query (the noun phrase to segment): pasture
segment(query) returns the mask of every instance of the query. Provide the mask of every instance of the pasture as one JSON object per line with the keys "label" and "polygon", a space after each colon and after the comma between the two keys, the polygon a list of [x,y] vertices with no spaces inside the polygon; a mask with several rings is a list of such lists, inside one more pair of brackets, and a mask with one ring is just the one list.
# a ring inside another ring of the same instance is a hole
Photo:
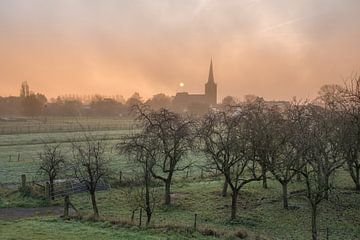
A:
{"label": "pasture", "polygon": [[[146,232],[140,231],[135,227],[125,228],[110,224],[113,220],[131,222],[132,206],[125,198],[126,187],[115,188],[110,191],[97,193],[100,213],[102,217],[100,223],[90,223],[82,221],[65,221],[47,217],[27,220],[12,220],[12,226],[25,226],[17,233],[7,228],[9,223],[0,222],[0,228],[5,233],[6,239],[16,238],[27,233],[35,239],[40,233],[50,238],[52,229],[58,224],[58,229],[64,229],[65,239],[78,239],[69,237],[80,233],[84,229],[91,228],[90,232],[94,232],[95,236],[107,236],[103,239],[114,239],[117,235],[127,239],[127,233],[132,234],[140,239],[176,239],[199,238],[203,236],[185,232],[193,225],[194,213],[198,213],[198,229],[211,229],[229,240],[235,231],[244,230],[250,235],[247,239],[290,239],[305,240],[310,238],[310,224],[309,207],[305,199],[294,194],[290,195],[290,202],[291,210],[284,210],[282,207],[280,186],[273,180],[269,180],[269,189],[264,190],[258,182],[247,185],[240,193],[239,202],[239,216],[237,221],[228,221],[231,200],[230,196],[225,198],[221,196],[222,181],[216,177],[208,180],[194,179],[187,181],[177,181],[174,185],[172,195],[175,203],[169,208],[159,205],[154,212],[154,227]],[[338,176],[339,191],[333,193],[330,201],[321,204],[319,218],[320,239],[326,239],[326,228],[329,228],[329,239],[359,239],[360,233],[360,208],[358,204],[360,200],[360,194],[349,194],[348,188],[350,188],[348,177],[343,173]],[[71,200],[83,216],[91,216],[92,209],[88,194],[71,195]],[[293,183],[290,188],[291,192],[301,189],[301,184]],[[163,232],[166,225],[177,231],[169,234],[168,230]],[[138,224],[139,212],[135,214],[134,224]],[[41,227],[34,229],[30,228],[28,224]],[[62,200],[57,200],[53,204],[62,204]],[[32,207],[36,206],[40,202],[33,202]],[[337,201],[340,196],[342,201]],[[14,201],[12,206],[17,206]],[[61,230],[54,230],[55,233]],[[162,195],[158,197],[162,200]]]}
{"label": "pasture", "polygon": [[[222,237],[232,239],[233,233],[240,230],[245,230],[249,235],[248,239],[310,239],[310,210],[306,199],[296,194],[297,190],[305,189],[303,184],[295,181],[289,185],[290,200],[290,210],[283,210],[281,199],[281,186],[270,176],[268,189],[263,189],[260,182],[254,182],[245,186],[240,192],[238,220],[234,221],[227,220],[230,212],[231,197],[221,197],[222,177],[209,175],[203,178],[199,167],[205,160],[198,156],[189,156],[188,160],[195,163],[190,172],[177,174],[172,190],[173,205],[169,207],[163,206],[159,203],[155,210],[153,218],[153,228],[146,230],[140,230],[136,227],[124,228],[109,223],[114,220],[131,221],[132,207],[125,195],[128,187],[120,186],[104,192],[97,193],[101,221],[96,223],[77,220],[65,221],[55,217],[42,217],[4,221],[0,220],[0,230],[2,239],[19,239],[25,235],[30,239],[55,239],[60,232],[63,239],[77,239],[83,237],[90,239],[186,239],[191,238],[208,239],[197,233],[189,233],[178,229],[185,229],[193,227],[194,213],[198,214],[198,229],[211,229],[221,234]],[[72,157],[70,141],[82,141],[81,137],[84,132],[88,131],[107,142],[108,150],[107,157],[111,158],[111,167],[114,180],[119,176],[119,171],[123,172],[123,179],[132,178],[133,167],[124,156],[120,156],[113,147],[123,135],[137,130],[128,126],[129,120],[116,120],[119,124],[115,127],[114,120],[104,119],[78,119],[60,118],[51,120],[60,124],[56,127],[46,123],[44,128],[37,124],[39,120],[32,120],[35,127],[29,125],[28,129],[37,129],[39,131],[31,130],[26,134],[26,126],[21,123],[0,123],[0,149],[0,183],[16,183],[20,181],[21,174],[26,174],[29,181],[42,179],[38,174],[38,153],[42,151],[43,144],[62,144],[62,151],[68,159]],[[353,184],[347,172],[340,168],[335,177],[336,189],[331,195],[331,199],[320,204],[319,225],[319,231],[320,239],[325,239],[328,228],[329,239],[359,239],[360,233],[360,194],[356,194],[350,190]],[[22,197],[19,193],[10,194],[6,191],[0,191],[0,208],[7,207],[38,207],[48,204],[42,201]],[[88,194],[71,195],[71,200],[80,211],[83,216],[91,216],[92,209]],[[82,127],[59,127],[64,120],[77,124]],[[163,230],[162,226],[176,226],[175,230]],[[52,201],[52,205],[61,205],[63,200]],[[161,202],[163,188],[159,186],[159,198]],[[10,126],[15,131],[3,130]],[[138,221],[138,211],[134,221]]]}
{"label": "pasture", "polygon": [[35,180],[39,178],[38,173],[38,155],[43,149],[44,144],[62,144],[62,151],[66,158],[71,158],[72,154],[70,141],[82,141],[83,134],[90,133],[98,138],[103,139],[108,143],[107,146],[109,150],[108,157],[112,159],[112,166],[115,172],[118,169],[129,169],[122,164],[128,164],[114,151],[113,146],[118,142],[122,135],[130,133],[137,130],[132,128],[130,124],[133,121],[120,119],[107,118],[103,119],[95,118],[51,118],[45,123],[41,123],[42,119],[31,119],[27,121],[0,122],[0,183],[14,183],[19,181],[21,174],[26,174],[29,180]]}

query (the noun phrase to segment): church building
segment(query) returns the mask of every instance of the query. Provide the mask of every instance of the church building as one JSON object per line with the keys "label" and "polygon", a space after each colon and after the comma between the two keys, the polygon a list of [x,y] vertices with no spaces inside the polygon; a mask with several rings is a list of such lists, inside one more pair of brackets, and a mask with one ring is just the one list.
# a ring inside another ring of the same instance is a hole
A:
{"label": "church building", "polygon": [[206,111],[210,107],[215,107],[217,103],[217,84],[215,83],[213,71],[213,65],[211,60],[210,65],[209,74],[207,83],[205,85],[205,94],[190,94],[187,92],[181,92],[177,93],[173,100],[173,107],[176,111],[181,112],[201,112]]}

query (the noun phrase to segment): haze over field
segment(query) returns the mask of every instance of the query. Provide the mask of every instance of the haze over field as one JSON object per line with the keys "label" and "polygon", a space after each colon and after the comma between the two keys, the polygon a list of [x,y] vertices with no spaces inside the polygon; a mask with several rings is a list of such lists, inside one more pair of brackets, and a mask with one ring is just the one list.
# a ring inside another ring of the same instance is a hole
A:
{"label": "haze over field", "polygon": [[0,0],[0,95],[18,95],[20,82],[27,80],[33,89],[50,97],[66,93],[91,94],[122,94],[127,97],[137,90],[146,98],[160,92],[172,94],[180,90],[179,83],[184,83],[183,90],[191,92],[203,92],[203,85],[207,79],[209,60],[213,57],[214,63],[215,79],[218,84],[219,100],[226,95],[241,96],[248,94],[255,94],[270,99],[288,99],[295,95],[303,98],[316,96],[319,88],[326,83],[340,83],[351,73],[360,69],[360,26],[360,0],[303,0],[299,1],[277,0],[184,0],[180,1],[160,0],[115,1],[75,0],[50,1],[44,0]]}

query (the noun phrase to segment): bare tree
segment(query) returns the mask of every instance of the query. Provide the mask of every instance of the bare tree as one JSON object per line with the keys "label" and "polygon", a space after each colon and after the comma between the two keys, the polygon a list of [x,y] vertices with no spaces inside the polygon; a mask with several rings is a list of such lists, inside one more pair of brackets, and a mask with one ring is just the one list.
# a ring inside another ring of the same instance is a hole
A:
{"label": "bare tree", "polygon": [[342,140],[342,150],[345,157],[348,170],[353,181],[355,185],[356,190],[360,192],[360,76],[354,76],[347,82],[343,91],[343,95],[342,101],[338,102],[341,107],[342,125],[343,129]]}
{"label": "bare tree", "polygon": [[297,111],[293,111],[295,118],[298,113],[296,124],[294,125],[296,129],[301,129],[301,134],[296,134],[298,143],[296,145],[305,163],[304,167],[296,169],[301,173],[305,180],[306,191],[305,195],[311,208],[311,217],[312,239],[318,240],[317,229],[318,206],[323,200],[328,198],[328,194],[330,187],[329,178],[334,172],[338,168],[342,165],[342,161],[339,157],[337,145],[335,140],[334,127],[336,131],[336,122],[333,121],[331,113],[324,108],[311,105],[307,105],[300,108],[297,105]]}
{"label": "bare tree", "polygon": [[50,191],[50,195],[53,199],[54,191],[54,182],[57,177],[61,172],[63,169],[65,162],[64,156],[61,152],[61,146],[60,144],[56,145],[53,145],[45,144],[42,152],[39,153],[40,164],[39,169],[40,173],[44,174],[47,176],[49,183]]}
{"label": "bare tree", "polygon": [[147,215],[147,220],[146,225],[149,225],[156,203],[156,194],[154,182],[152,176],[152,170],[155,164],[156,159],[159,153],[159,149],[157,144],[154,139],[148,136],[145,132],[141,132],[132,136],[128,136],[124,137],[123,142],[117,145],[119,151],[129,156],[130,160],[135,162],[136,166],[140,167],[140,171],[136,171],[134,175],[139,178],[142,184],[142,187],[136,190],[130,188],[128,194],[130,197],[130,201],[133,201],[133,205],[135,202],[135,209],[141,208],[144,209]]}
{"label": "bare tree", "polygon": [[355,189],[360,192],[360,118],[358,119],[359,123],[355,123],[354,120],[349,117],[345,118],[343,115],[343,126],[342,143],[341,147],[346,161],[347,168],[352,179],[355,185]]}
{"label": "bare tree", "polygon": [[308,163],[308,165],[300,170],[301,174],[305,177],[306,191],[306,197],[310,203],[311,211],[311,218],[312,236],[312,240],[318,240],[317,222],[318,210],[318,206],[326,197],[328,189],[327,185],[324,181],[325,177],[324,172],[320,169],[322,169],[321,163],[319,166],[318,162],[310,160]]}
{"label": "bare tree", "polygon": [[158,154],[153,160],[153,166],[149,169],[153,177],[165,183],[165,205],[171,205],[171,186],[173,177],[176,172],[185,170],[190,166],[190,162],[186,162],[186,157],[193,147],[191,143],[193,142],[191,125],[192,127],[192,119],[187,119],[178,114],[166,109],[161,109],[158,111],[154,111],[143,105],[135,105],[133,111],[136,113],[137,119],[143,127],[143,134],[146,135],[148,140],[157,146],[158,150]]}
{"label": "bare tree", "polygon": [[79,142],[73,141],[72,144],[73,159],[71,163],[75,178],[81,183],[85,184],[86,187],[91,196],[92,205],[95,219],[99,218],[99,211],[97,205],[95,192],[98,184],[100,180],[105,178],[109,174],[109,170],[108,166],[109,160],[105,157],[106,147],[106,143],[102,140],[97,140],[96,136],[88,135],[84,135],[84,142]]}
{"label": "bare tree", "polygon": [[329,197],[329,191],[332,187],[330,181],[330,177],[334,174],[336,170],[343,166],[345,162],[344,156],[341,150],[342,141],[341,140],[341,128],[339,127],[342,123],[338,113],[329,109],[313,106],[309,105],[309,111],[311,119],[311,124],[309,127],[310,134],[313,140],[313,147],[310,148],[313,159],[317,160],[322,168],[325,183],[327,187],[326,195],[326,199],[330,198]]}
{"label": "bare tree", "polygon": [[262,176],[257,176],[256,171],[256,163],[253,159],[252,150],[250,143],[249,127],[246,116],[239,107],[235,110],[228,109],[223,111],[211,112],[204,116],[200,123],[198,135],[201,141],[200,148],[207,158],[209,165],[220,171],[224,176],[232,191],[231,218],[232,220],[236,218],[238,194],[242,187],[251,182],[260,180]]}
{"label": "bare tree", "polygon": [[270,107],[265,105],[264,99],[256,96],[246,96],[246,101],[243,107],[245,108],[249,119],[247,120],[252,122],[249,126],[251,130],[252,137],[251,138],[254,154],[254,158],[257,160],[261,167],[262,175],[263,188],[267,188],[267,159],[269,155],[269,151],[272,150],[270,146],[273,138],[270,119],[269,117],[274,111]]}
{"label": "bare tree", "polygon": [[299,162],[302,152],[297,146],[296,138],[296,134],[300,134],[296,130],[291,118],[283,115],[276,111],[272,114],[267,115],[270,124],[267,125],[267,132],[271,135],[270,139],[267,143],[267,155],[265,159],[267,168],[282,186],[283,208],[288,209],[289,208],[288,199],[288,184],[303,166],[303,163]]}

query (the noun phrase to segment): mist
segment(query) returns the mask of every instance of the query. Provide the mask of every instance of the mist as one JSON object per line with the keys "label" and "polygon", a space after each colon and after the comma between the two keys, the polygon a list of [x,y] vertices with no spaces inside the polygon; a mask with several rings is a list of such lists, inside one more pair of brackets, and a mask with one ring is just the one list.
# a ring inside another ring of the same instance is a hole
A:
{"label": "mist", "polygon": [[[210,59],[214,62],[215,79],[219,90],[219,100],[228,95],[241,97],[247,94],[259,95],[271,100],[288,99],[295,95],[301,98],[314,98],[321,86],[328,83],[342,83],[347,76],[359,70],[360,48],[358,41],[360,34],[358,9],[360,9],[360,2],[355,0],[305,0],[299,1],[273,0],[247,0],[235,1],[196,0],[174,1],[166,0],[152,1],[148,0],[130,1],[88,1],[76,0],[50,1],[40,0],[16,1],[5,0],[0,2],[0,80],[1,84],[0,95],[18,95],[20,83],[27,80],[32,89],[52,97],[66,93],[91,94],[120,94],[128,96],[137,91],[146,98],[160,92],[173,95],[178,91],[201,92],[206,81]],[[184,88],[180,89],[179,82],[185,83]]]}

